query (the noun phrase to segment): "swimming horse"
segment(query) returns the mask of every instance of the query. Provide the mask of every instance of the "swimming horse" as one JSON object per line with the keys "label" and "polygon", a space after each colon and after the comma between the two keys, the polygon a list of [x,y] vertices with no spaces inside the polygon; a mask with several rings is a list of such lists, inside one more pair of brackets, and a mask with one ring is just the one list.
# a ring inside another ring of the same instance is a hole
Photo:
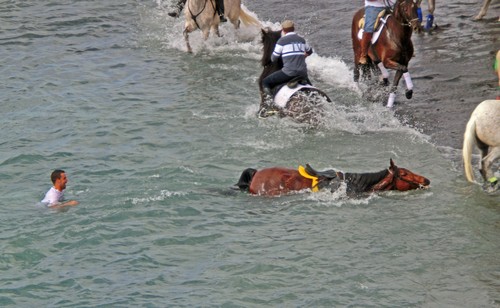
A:
{"label": "swimming horse", "polygon": [[373,173],[343,173],[335,170],[317,171],[307,164],[306,167],[300,166],[297,170],[293,169],[277,167],[268,168],[260,170],[249,168],[243,171],[237,184],[235,185],[237,189],[256,195],[271,196],[277,196],[297,191],[310,190],[314,192],[324,189],[330,189],[333,193],[345,182],[347,194],[351,196],[367,192],[385,191],[392,190],[405,191],[428,187],[431,183],[428,179],[412,172],[407,169],[397,167],[391,158],[389,168]]}
{"label": "swimming horse", "polygon": [[261,62],[263,69],[258,81],[261,97],[261,102],[258,115],[261,117],[265,117],[276,114],[280,117],[290,117],[298,122],[306,122],[312,124],[317,124],[322,104],[331,101],[327,94],[312,85],[310,81],[300,77],[294,79],[285,84],[279,85],[271,90],[274,94],[274,104],[271,106],[266,106],[264,102],[263,79],[273,73],[283,68],[283,63],[281,58],[275,62],[271,62],[271,56],[274,50],[276,43],[281,36],[281,31],[274,31],[267,28],[261,30],[261,34],[263,47],[263,52]]}
{"label": "swimming horse", "polygon": [[[215,32],[217,36],[220,36],[218,27],[220,23],[220,18],[216,10],[215,0],[187,0],[185,11],[185,28],[183,33],[185,40],[188,52],[192,54],[192,49],[189,42],[189,33],[199,28],[202,32],[205,40],[209,37],[210,31]],[[246,25],[250,25],[261,26],[260,22],[256,19],[248,14],[241,6],[241,0],[224,0],[224,14],[234,26],[237,30],[240,25],[240,20]]]}
{"label": "swimming horse", "polygon": [[492,188],[498,184],[498,180],[494,175],[492,168],[494,163],[500,156],[500,100],[486,100],[479,104],[472,113],[465,130],[464,137],[463,148],[462,153],[466,179],[470,182],[474,182],[474,174],[472,169],[471,158],[473,146],[475,143],[481,152],[481,165],[480,172],[483,178],[489,184],[488,190]]}
{"label": "swimming horse", "polygon": [[[388,8],[382,13],[372,39],[372,43],[369,49],[368,55],[370,59],[367,64],[362,67],[363,73],[369,76],[370,72],[378,68],[382,74],[384,84],[388,85],[389,74],[387,69],[396,70],[392,86],[387,104],[387,107],[393,107],[399,82],[403,75],[407,86],[406,95],[406,99],[411,99],[413,94],[413,85],[410,74],[408,70],[408,64],[414,53],[414,49],[411,37],[413,31],[419,31],[420,27],[417,10],[417,3],[413,0],[397,0],[392,11]],[[354,81],[358,83],[360,75],[359,70],[360,68],[359,61],[361,54],[361,48],[360,39],[362,34],[364,21],[364,7],[356,12],[353,18],[351,32],[354,55]]]}

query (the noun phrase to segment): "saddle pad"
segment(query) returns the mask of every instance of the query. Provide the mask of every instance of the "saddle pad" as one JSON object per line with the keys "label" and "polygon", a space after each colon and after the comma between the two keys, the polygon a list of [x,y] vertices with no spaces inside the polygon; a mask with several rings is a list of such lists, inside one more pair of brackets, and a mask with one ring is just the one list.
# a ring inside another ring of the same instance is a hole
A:
{"label": "saddle pad", "polygon": [[[379,37],[382,31],[386,24],[387,20],[391,15],[387,15],[385,18],[381,18],[380,21],[382,24],[374,34],[373,34],[371,42],[373,44],[375,44]],[[360,28],[358,34],[358,39],[360,40],[362,39],[362,35],[364,31],[364,29],[362,28]]]}
{"label": "saddle pad", "polygon": [[281,108],[285,108],[287,103],[291,96],[301,89],[306,88],[316,89],[315,87],[308,85],[299,85],[294,88],[291,88],[286,85],[285,84],[276,94],[274,98],[274,104],[279,107]]}
{"label": "saddle pad", "polygon": [[[379,24],[379,23],[385,15],[386,13],[386,9],[385,9],[378,13],[375,23],[374,27],[376,30]],[[359,28],[364,28],[364,26],[366,18],[366,14],[359,20],[358,25]]]}

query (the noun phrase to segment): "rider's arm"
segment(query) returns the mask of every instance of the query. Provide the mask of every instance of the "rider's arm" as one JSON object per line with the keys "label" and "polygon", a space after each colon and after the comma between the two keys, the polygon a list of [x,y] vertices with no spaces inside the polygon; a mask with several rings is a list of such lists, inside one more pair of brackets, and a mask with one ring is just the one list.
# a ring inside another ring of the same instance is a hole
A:
{"label": "rider's arm", "polygon": [[307,42],[306,41],[305,48],[305,55],[306,57],[311,55],[313,53],[313,49],[309,46]]}
{"label": "rider's arm", "polygon": [[271,61],[274,62],[278,60],[281,56],[282,55],[283,47],[282,45],[277,44],[276,43],[275,48],[271,56]]}

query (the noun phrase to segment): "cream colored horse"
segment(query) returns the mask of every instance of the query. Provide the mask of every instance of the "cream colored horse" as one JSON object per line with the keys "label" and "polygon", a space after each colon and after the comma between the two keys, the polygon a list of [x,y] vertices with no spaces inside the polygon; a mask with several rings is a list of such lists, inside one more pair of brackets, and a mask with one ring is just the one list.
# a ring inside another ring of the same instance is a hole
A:
{"label": "cream colored horse", "polygon": [[495,182],[494,172],[492,170],[492,165],[500,156],[500,100],[486,100],[479,104],[472,113],[465,130],[463,148],[463,159],[466,178],[470,182],[474,182],[474,176],[472,168],[471,159],[473,145],[476,144],[481,151],[481,174],[485,181]]}
{"label": "cream colored horse", "polygon": [[[188,0],[185,9],[185,23],[184,36],[188,52],[191,53],[192,49],[189,42],[189,33],[199,29],[202,31],[204,40],[208,38],[211,31],[220,36],[218,27],[220,23],[220,19],[215,9],[215,0]],[[241,6],[241,0],[224,0],[224,16],[234,25],[235,29],[238,29],[240,25],[240,20],[246,25],[254,25],[261,27],[260,22],[256,19],[248,14]]]}

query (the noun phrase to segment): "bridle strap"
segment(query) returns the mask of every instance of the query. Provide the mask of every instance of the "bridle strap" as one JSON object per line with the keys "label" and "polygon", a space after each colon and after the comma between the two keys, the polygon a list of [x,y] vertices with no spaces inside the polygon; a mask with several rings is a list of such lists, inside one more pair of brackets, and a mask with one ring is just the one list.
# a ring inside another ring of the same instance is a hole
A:
{"label": "bridle strap", "polygon": [[[405,27],[410,27],[411,29],[412,25],[412,22],[418,21],[418,18],[416,18],[409,20],[406,19],[406,15],[405,18],[404,16],[405,20],[405,21],[400,24]],[[398,9],[403,10],[402,7],[405,3],[404,2],[400,2],[399,4],[400,8]]]}
{"label": "bridle strap", "polygon": [[205,9],[208,1],[209,2],[210,2],[214,11],[214,16],[216,15],[215,2],[214,4],[213,0],[205,0],[204,3],[204,5],[200,12],[198,14],[194,14],[189,6],[189,0],[188,3],[188,9],[190,14],[198,29],[202,29],[201,28],[196,19],[197,19],[198,16],[202,14],[202,13]]}

